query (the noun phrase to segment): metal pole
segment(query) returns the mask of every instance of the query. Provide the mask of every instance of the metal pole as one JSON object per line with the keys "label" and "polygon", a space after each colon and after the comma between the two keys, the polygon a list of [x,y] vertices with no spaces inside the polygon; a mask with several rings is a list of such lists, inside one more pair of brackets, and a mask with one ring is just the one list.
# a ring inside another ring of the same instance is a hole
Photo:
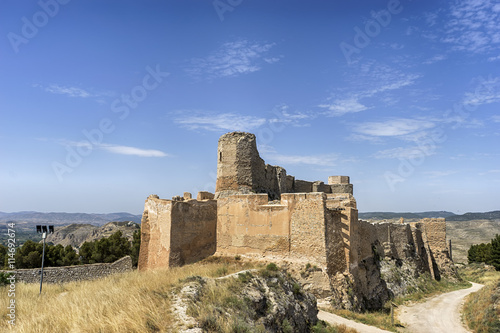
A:
{"label": "metal pole", "polygon": [[452,241],[450,238],[449,243],[449,252],[450,260],[453,260],[452,251]]}
{"label": "metal pole", "polygon": [[41,271],[40,286],[40,290],[39,294],[41,294],[42,290],[43,277],[44,259],[45,247],[45,243],[46,233],[44,233],[42,234],[43,242],[43,247],[42,262]]}
{"label": "metal pole", "polygon": [[391,326],[394,326],[394,312],[393,303],[391,302],[390,310],[391,322]]}

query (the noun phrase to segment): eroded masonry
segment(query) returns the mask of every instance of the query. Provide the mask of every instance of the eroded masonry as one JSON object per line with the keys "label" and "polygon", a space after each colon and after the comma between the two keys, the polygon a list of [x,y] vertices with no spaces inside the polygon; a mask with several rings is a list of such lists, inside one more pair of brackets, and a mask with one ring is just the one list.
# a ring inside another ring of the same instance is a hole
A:
{"label": "eroded masonry", "polygon": [[453,277],[457,275],[446,243],[446,223],[444,219],[426,219],[413,223],[386,223],[374,224],[359,220],[352,186],[348,176],[328,176],[328,182],[299,180],[287,174],[285,168],[265,164],[257,150],[255,134],[232,131],[219,138],[216,190],[215,194],[200,191],[194,200],[189,193],[167,200],[154,195],[147,198],[141,226],[142,239],[138,266],[140,270],[178,266],[198,261],[210,255],[237,255],[280,262],[289,267],[305,288],[322,298],[327,298],[339,307],[360,309],[381,307],[391,296],[404,293],[416,284],[416,278],[423,273],[438,279],[443,275]]}

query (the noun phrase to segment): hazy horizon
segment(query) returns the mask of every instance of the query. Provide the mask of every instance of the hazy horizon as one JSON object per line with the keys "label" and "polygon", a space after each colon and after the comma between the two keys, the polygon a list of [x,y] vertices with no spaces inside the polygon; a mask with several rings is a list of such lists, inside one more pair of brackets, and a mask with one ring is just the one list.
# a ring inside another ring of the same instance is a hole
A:
{"label": "hazy horizon", "polygon": [[[138,216],[142,216],[142,212],[137,213],[133,213],[125,211],[101,212],[94,212],[72,211],[41,211],[25,210],[20,211],[9,211],[11,212],[4,211],[0,211],[0,213],[12,214],[19,213],[47,213],[45,214],[55,213],[81,214],[129,214]],[[500,211],[500,209],[495,210],[487,211],[471,211],[460,213],[455,212],[446,210],[434,210],[412,211],[370,211],[358,210],[358,213],[415,213],[438,212],[448,212],[452,213],[456,215],[462,215],[466,213],[484,213],[496,211]]]}

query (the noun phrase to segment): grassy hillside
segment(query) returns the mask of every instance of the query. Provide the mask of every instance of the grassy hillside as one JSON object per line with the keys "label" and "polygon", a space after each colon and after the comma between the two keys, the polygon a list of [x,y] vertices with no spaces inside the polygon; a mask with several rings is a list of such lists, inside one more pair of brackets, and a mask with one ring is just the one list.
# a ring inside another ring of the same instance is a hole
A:
{"label": "grassy hillside", "polygon": [[477,333],[500,332],[500,272],[491,269],[485,269],[485,265],[481,264],[474,264],[461,269],[461,274],[466,278],[474,282],[486,284],[481,290],[468,296],[464,305],[464,317],[470,329]]}
{"label": "grassy hillside", "polygon": [[[39,297],[39,285],[18,283],[15,290],[16,318],[16,332],[22,333],[69,332],[142,332],[175,332],[179,329],[178,314],[178,296],[194,276],[210,277],[215,278],[247,269],[258,269],[263,273],[246,274],[241,277],[204,287],[201,291],[198,301],[189,305],[189,312],[210,327],[210,313],[237,313],[239,322],[252,322],[254,318],[245,318],[244,303],[248,300],[235,298],[236,294],[244,290],[249,290],[244,283],[254,281],[261,274],[269,281],[287,279],[287,275],[280,275],[276,272],[265,273],[267,269],[260,263],[244,262],[234,259],[212,257],[198,263],[178,268],[141,272],[136,271],[112,276],[100,280],[68,283],[60,285],[44,285],[42,295]],[[11,331],[7,320],[8,290],[6,286],[0,288],[0,331]],[[354,332],[345,328],[331,327],[320,322],[312,330],[319,333]],[[303,291],[291,283],[291,293],[296,296]],[[288,323],[282,318],[279,325],[284,325],[283,332]],[[251,332],[247,330],[236,330],[240,332]],[[270,285],[262,285],[267,290]],[[282,294],[290,296],[290,291]]]}
{"label": "grassy hillside", "polygon": [[[180,285],[180,281],[192,275],[216,277],[256,266],[249,263],[219,261],[217,262],[203,262],[174,269],[143,272],[136,271],[129,273],[117,275],[94,281],[75,282],[59,285],[44,285],[42,295],[39,297],[39,285],[18,283],[16,287],[16,331],[20,333],[71,332],[165,332],[177,325],[171,307],[173,290]],[[7,287],[1,287],[0,292],[0,329],[6,331],[9,327],[7,320],[7,306],[9,301]]]}

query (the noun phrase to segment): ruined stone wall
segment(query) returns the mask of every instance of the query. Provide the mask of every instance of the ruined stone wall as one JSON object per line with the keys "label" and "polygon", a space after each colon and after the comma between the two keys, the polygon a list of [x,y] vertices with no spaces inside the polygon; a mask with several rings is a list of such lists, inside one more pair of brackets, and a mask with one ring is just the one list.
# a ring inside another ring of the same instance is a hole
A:
{"label": "ruined stone wall", "polygon": [[[213,200],[189,200],[183,201],[160,199],[153,194],[146,201],[141,226],[141,245],[138,264],[138,268],[142,270],[163,267],[171,267],[191,263],[213,254],[216,246],[217,202]],[[206,192],[198,196],[207,197]]]}
{"label": "ruined stone wall", "polygon": [[269,203],[266,194],[235,195],[218,199],[217,244],[217,254],[225,255],[246,254],[254,254],[278,256],[306,262],[315,263],[327,269],[328,257],[332,258],[340,253],[341,257],[331,261],[332,265],[341,266],[329,269],[345,270],[346,266],[345,252],[341,230],[341,216],[339,212],[326,209],[326,195],[322,193],[287,193],[282,195],[280,203]]}
{"label": "ruined stone wall", "polygon": [[448,251],[446,239],[446,223],[444,218],[425,218],[419,222],[424,228],[431,251],[435,253],[440,252],[446,252]]}
{"label": "ruined stone wall", "polygon": [[351,237],[351,251],[349,272],[350,276],[353,280],[352,285],[353,300],[349,307],[360,310],[369,309],[380,309],[383,305],[390,297],[389,291],[385,282],[381,277],[380,264],[381,257],[379,253],[383,251],[379,240],[378,240],[375,225],[363,221],[359,221],[357,218],[350,223],[353,230]]}
{"label": "ruined stone wall", "polygon": [[450,256],[449,250],[447,246],[446,237],[446,222],[444,218],[425,218],[416,223],[413,223],[414,227],[421,232],[427,254],[429,267],[431,267],[431,273],[434,278],[439,280],[443,276],[454,279],[458,276],[456,268]]}
{"label": "ruined stone wall", "polygon": [[[44,274],[43,283],[62,283],[76,281],[91,280],[105,277],[114,274],[127,272],[132,270],[132,261],[129,255],[112,263],[103,263],[82,265],[59,267],[48,267],[44,268]],[[40,268],[34,269],[20,269],[15,272],[16,282],[35,283],[40,283]]]}
{"label": "ruined stone wall", "polygon": [[217,216],[217,253],[228,255],[253,253],[256,254],[269,254],[286,255],[289,251],[289,213],[288,206],[284,205],[268,205],[268,196],[265,194],[251,194],[247,195],[235,195],[228,197],[218,199]]}
{"label": "ruined stone wall", "polygon": [[150,195],[146,201],[143,216],[141,222],[141,240],[140,253],[138,261],[138,269],[141,270],[162,267],[169,267],[171,227],[171,211],[173,202],[170,200],[160,199],[155,195]]}
{"label": "ruined stone wall", "polygon": [[299,194],[286,194],[282,196],[282,202],[289,206],[290,214],[290,235],[291,239],[290,246],[290,256],[318,263],[325,267],[327,263],[326,258],[326,227],[327,219],[325,202],[327,197],[322,193],[301,193]]}
{"label": "ruined stone wall", "polygon": [[394,258],[405,259],[413,256],[415,252],[415,246],[412,231],[410,225],[406,224],[382,223],[374,224],[374,226],[376,237],[381,245],[381,249],[380,256],[388,258]]}
{"label": "ruined stone wall", "polygon": [[326,250],[327,270],[328,276],[334,276],[338,273],[343,273],[347,271],[349,262],[348,260],[349,256],[348,248],[348,244],[343,234],[343,223],[341,222],[342,218],[340,211],[329,209],[325,209],[326,219],[325,244]]}
{"label": "ruined stone wall", "polygon": [[300,193],[307,193],[312,192],[312,186],[313,182],[301,180],[295,180],[295,187],[294,185],[295,192]]}
{"label": "ruined stone wall", "polygon": [[179,266],[195,262],[215,253],[216,246],[217,205],[215,200],[199,201],[195,200],[174,202],[171,211],[170,259],[169,266]]}

